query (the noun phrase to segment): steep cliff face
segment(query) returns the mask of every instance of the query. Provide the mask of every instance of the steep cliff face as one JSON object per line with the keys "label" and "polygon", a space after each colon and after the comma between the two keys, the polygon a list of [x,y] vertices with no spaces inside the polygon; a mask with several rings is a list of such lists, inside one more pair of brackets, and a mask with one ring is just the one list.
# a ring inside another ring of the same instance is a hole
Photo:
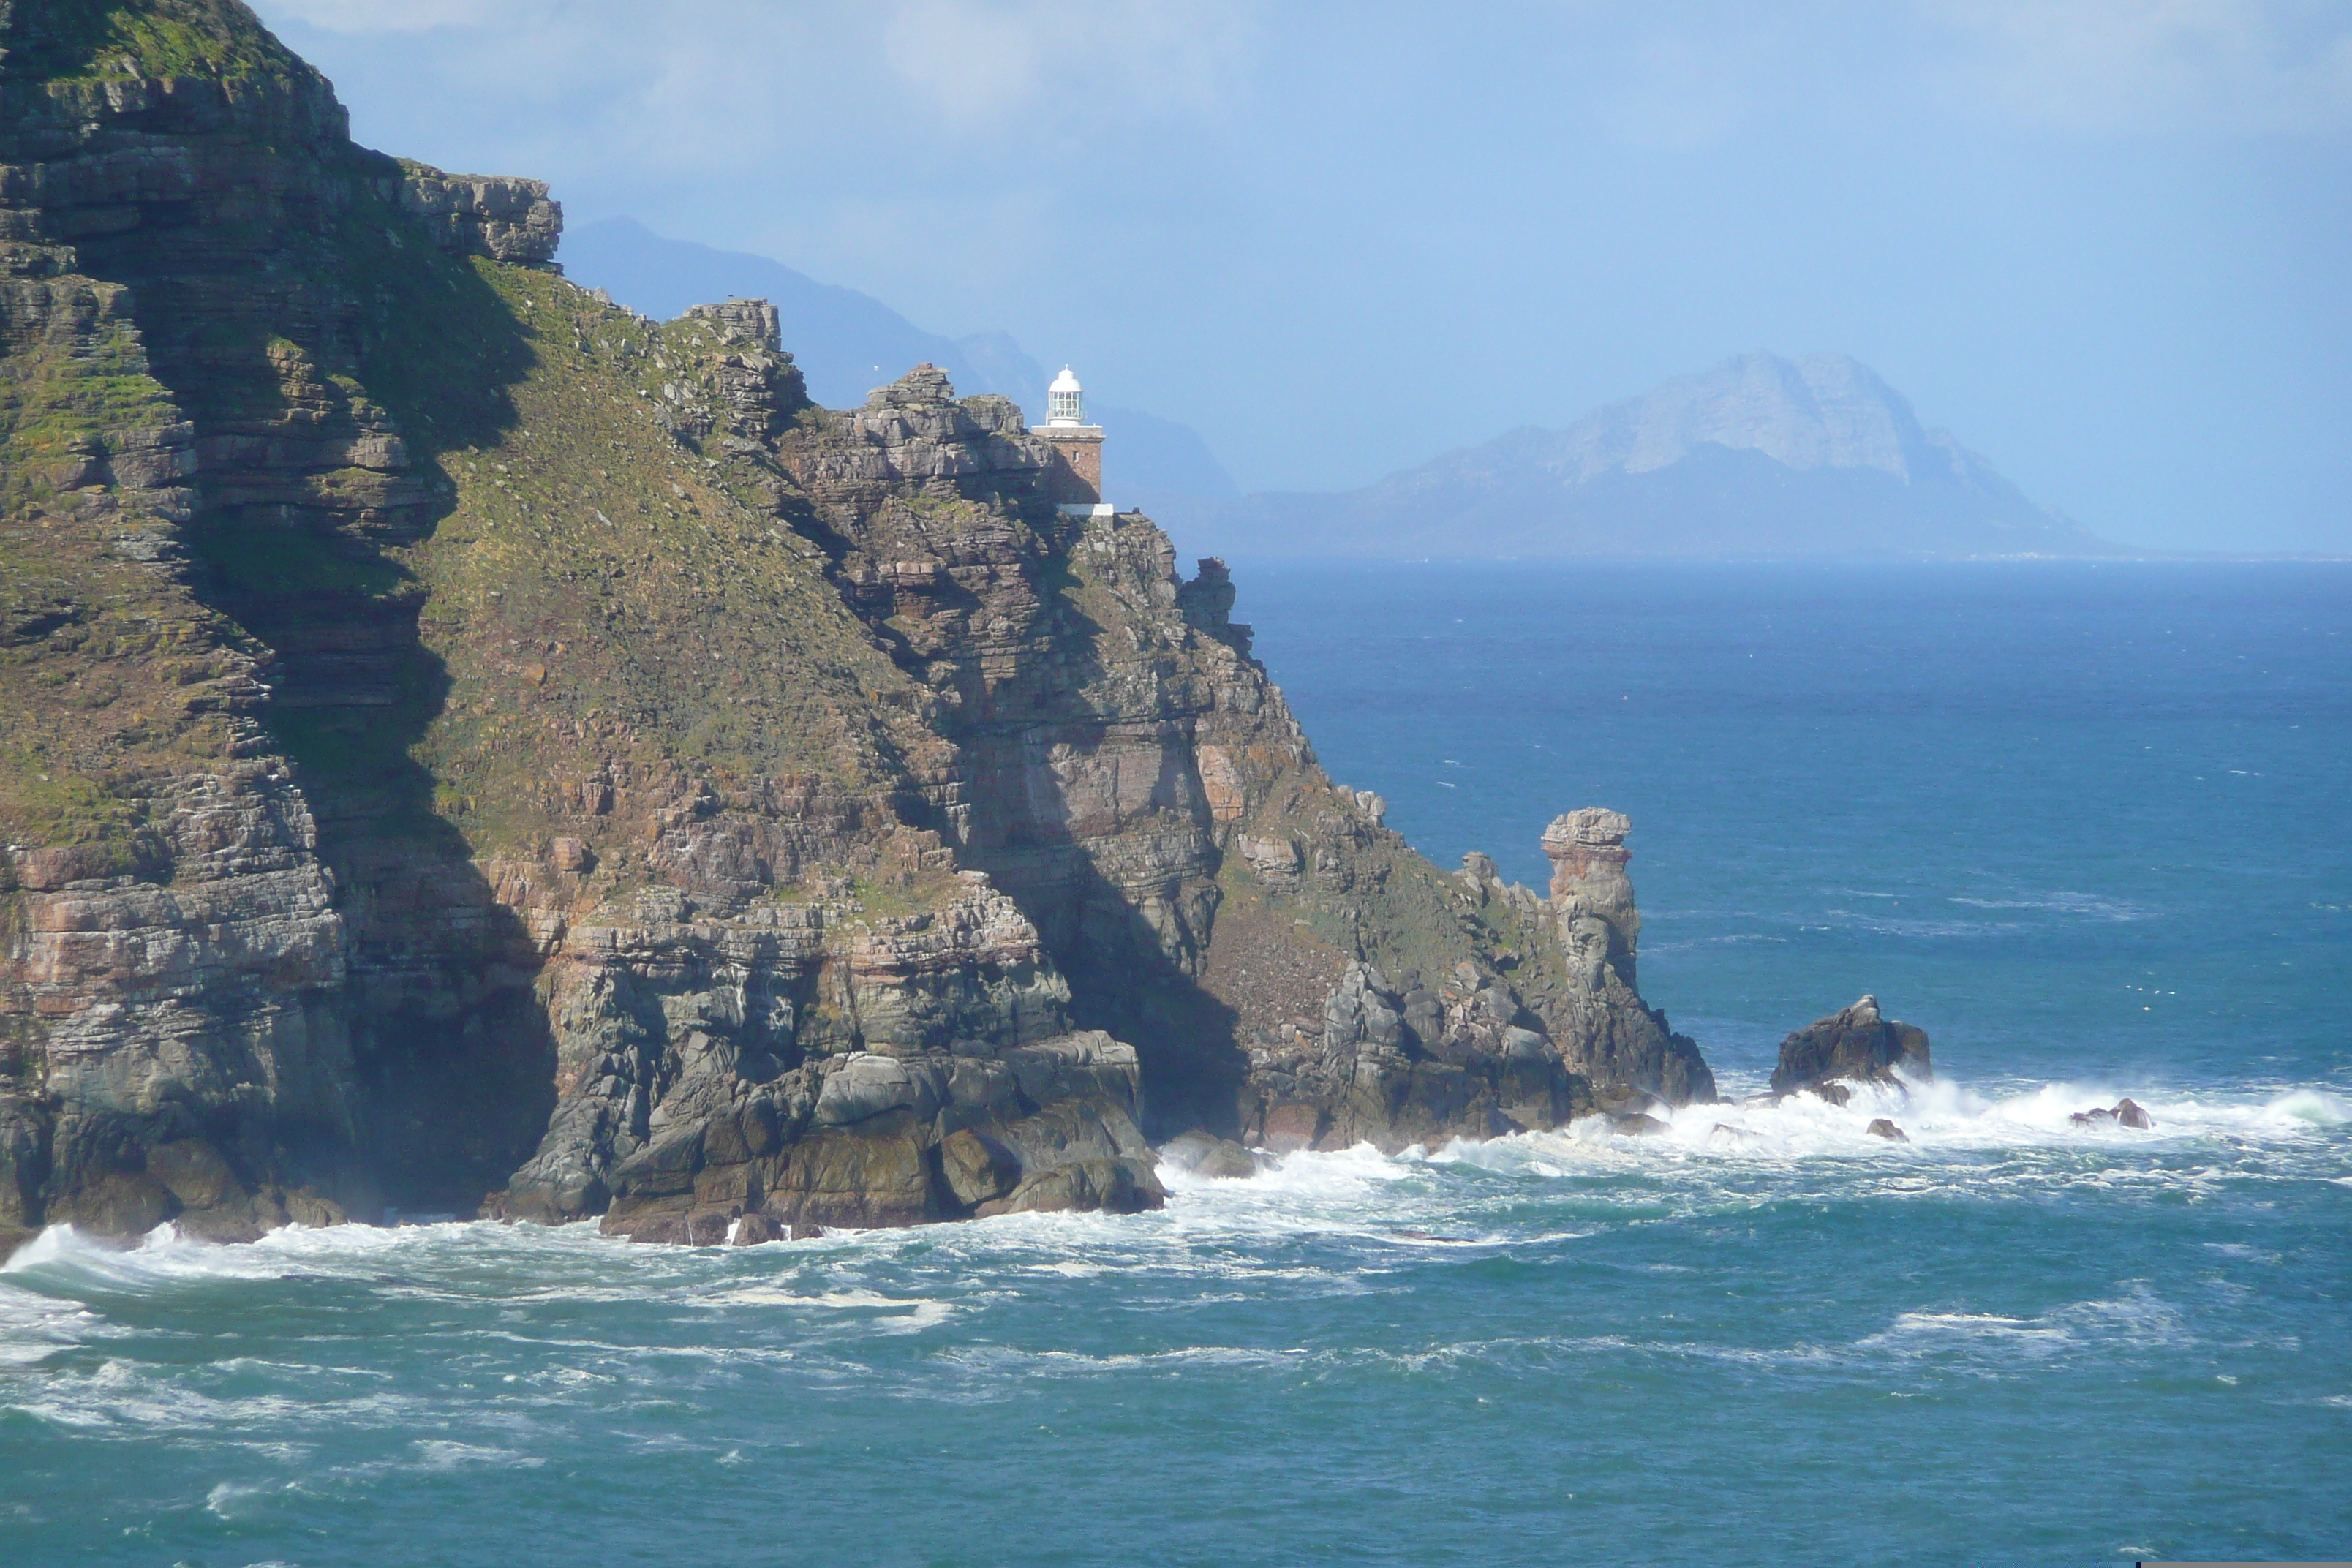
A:
{"label": "steep cliff face", "polygon": [[[1550,899],[1438,872],[1382,826],[1376,798],[1331,784],[1236,625],[1223,566],[1180,577],[1166,537],[1140,517],[1068,519],[1044,498],[1045,450],[1003,398],[961,398],[926,365],[848,412],[813,407],[765,304],[730,300],[654,324],[565,283],[551,264],[562,216],[537,183],[445,174],[353,148],[330,89],[231,0],[0,5],[0,1229],[62,1220],[121,1234],[166,1219],[222,1237],[392,1206],[581,1218],[645,1239],[707,1240],[1042,1207],[1157,1202],[1146,1130],[1402,1141],[1555,1123],[1616,1086],[1706,1093],[1633,992],[1631,896],[1588,866]],[[1349,1067],[1276,1080],[1262,1060],[1305,1027]]]}
{"label": "steep cliff face", "polygon": [[[0,336],[5,336],[6,524],[0,584],[0,812],[11,847],[0,984],[1,1100],[13,1152],[0,1173],[0,1204],[21,1223],[59,1219],[123,1232],[179,1214],[198,1232],[239,1237],[289,1218],[333,1216],[309,1182],[365,1185],[347,1161],[358,1112],[341,993],[348,981],[346,939],[309,805],[259,721],[271,654],[194,587],[205,443],[250,445],[199,427],[174,380],[248,323],[239,305],[286,283],[282,266],[236,279],[262,229],[317,221],[321,187],[302,152],[340,135],[341,118],[322,83],[240,17],[204,8],[126,27],[98,8],[17,4],[0,11],[6,73],[0,106]],[[220,331],[199,331],[188,307],[208,299]]]}
{"label": "steep cliff face", "polygon": [[[1584,808],[1556,818],[1542,840],[1556,867],[1549,898],[1502,881],[1490,857],[1473,851],[1445,893],[1463,955],[1443,969],[1446,945],[1431,940],[1440,922],[1405,915],[1397,927],[1416,933],[1431,972],[1407,962],[1389,972],[1366,962],[1349,963],[1316,1016],[1260,1028],[1252,1035],[1244,1130],[1251,1141],[1271,1147],[1345,1147],[1364,1140],[1390,1151],[1458,1136],[1478,1137],[1559,1126],[1581,1114],[1637,1111],[1655,1100],[1676,1105],[1715,1099],[1714,1079],[1694,1044],[1642,1001],[1633,984],[1639,919],[1625,867],[1628,818],[1602,808]],[[1297,879],[1299,858],[1260,837],[1244,845],[1254,868],[1277,883]]]}

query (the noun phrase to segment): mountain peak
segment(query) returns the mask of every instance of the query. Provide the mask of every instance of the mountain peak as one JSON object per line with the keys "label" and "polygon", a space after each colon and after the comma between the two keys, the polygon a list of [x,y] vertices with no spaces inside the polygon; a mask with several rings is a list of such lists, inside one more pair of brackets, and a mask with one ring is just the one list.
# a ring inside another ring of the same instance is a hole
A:
{"label": "mountain peak", "polygon": [[1709,443],[1733,450],[1759,452],[1790,469],[1875,468],[1909,481],[1948,470],[1952,462],[1921,427],[1907,401],[1868,367],[1843,353],[1818,353],[1792,361],[1762,350],[1735,356],[1702,374],[1671,379],[1642,396],[1611,405],[1569,428],[1563,446],[1580,479],[1612,470],[1640,474],[1669,467]]}
{"label": "mountain peak", "polygon": [[1870,368],[1844,353],[1817,353],[1792,360],[1759,349],[1599,409],[1563,430],[1524,426],[1342,495],[1255,496],[1226,506],[1163,504],[1196,546],[1245,555],[1741,557],[2097,554],[2106,547],[2079,526],[2042,508],[1946,432],[1926,430],[1907,400]]}

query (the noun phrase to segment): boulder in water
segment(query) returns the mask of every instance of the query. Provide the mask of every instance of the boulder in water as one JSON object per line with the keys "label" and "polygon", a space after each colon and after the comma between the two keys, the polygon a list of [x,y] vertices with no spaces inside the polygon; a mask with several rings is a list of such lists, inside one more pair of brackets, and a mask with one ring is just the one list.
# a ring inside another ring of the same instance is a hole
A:
{"label": "boulder in water", "polygon": [[1849,1006],[1785,1037],[1769,1087],[1783,1094],[1840,1079],[1899,1084],[1897,1074],[1917,1079],[1932,1078],[1927,1035],[1915,1026],[1883,1017],[1875,996],[1866,994]]}
{"label": "boulder in water", "polygon": [[1261,1170],[1258,1161],[1248,1149],[1234,1142],[1195,1131],[1169,1141],[1157,1151],[1161,1160],[1192,1174],[1211,1179],[1238,1179],[1253,1177]]}
{"label": "boulder in water", "polygon": [[1658,1136],[1671,1131],[1667,1122],[1644,1113],[1612,1115],[1608,1118],[1612,1133],[1618,1136]]}
{"label": "boulder in water", "polygon": [[1906,1143],[1909,1142],[1906,1134],[1888,1118],[1879,1118],[1872,1121],[1865,1131],[1868,1134],[1893,1142]]}
{"label": "boulder in water", "polygon": [[2132,1100],[2126,1098],[2112,1108],[2095,1107],[2086,1111],[2074,1113],[2069,1120],[2073,1124],[2080,1126],[2095,1126],[2112,1121],[2127,1128],[2145,1130],[2152,1128],[2152,1121],[2147,1112]]}
{"label": "boulder in water", "polygon": [[1805,1085],[1805,1091],[1832,1105],[1842,1108],[1848,1106],[1851,1100],[1851,1090],[1846,1085],[1832,1081]]}

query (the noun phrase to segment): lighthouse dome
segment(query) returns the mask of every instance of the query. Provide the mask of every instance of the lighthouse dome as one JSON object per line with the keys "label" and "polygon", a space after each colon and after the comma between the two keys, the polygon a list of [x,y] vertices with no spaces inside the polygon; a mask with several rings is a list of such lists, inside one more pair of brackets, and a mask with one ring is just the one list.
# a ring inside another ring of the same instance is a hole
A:
{"label": "lighthouse dome", "polygon": [[1084,424],[1083,388],[1069,366],[1066,364],[1048,388],[1048,423],[1056,426],[1077,426]]}

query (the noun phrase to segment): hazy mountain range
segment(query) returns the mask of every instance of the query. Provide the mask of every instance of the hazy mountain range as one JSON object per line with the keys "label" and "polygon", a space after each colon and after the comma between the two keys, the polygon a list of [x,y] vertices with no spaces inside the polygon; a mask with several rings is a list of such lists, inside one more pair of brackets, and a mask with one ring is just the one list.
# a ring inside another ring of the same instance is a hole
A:
{"label": "hazy mountain range", "polygon": [[[1178,422],[1090,398],[1090,414],[1107,428],[1106,488],[1114,502],[1143,505],[1191,552],[1234,556],[1478,557],[1706,557],[2091,555],[2114,549],[2069,519],[2039,505],[1948,432],[1924,428],[1906,400],[1870,369],[1840,353],[1790,360],[1757,351],[1600,409],[1561,430],[1528,426],[1445,454],[1354,491],[1243,493],[1196,430]],[[844,408],[925,360],[943,368],[960,393],[1001,392],[1041,417],[1049,372],[1005,331],[951,338],[924,331],[869,295],[818,281],[770,258],[660,237],[631,218],[613,218],[571,230],[561,251],[569,276],[658,320],[727,295],[768,298],[781,310],[784,337],[818,403]]]}
{"label": "hazy mountain range", "polygon": [[1560,431],[1527,426],[1344,493],[1260,493],[1232,500],[1159,494],[1147,506],[1191,548],[1237,556],[1538,557],[1549,556],[1684,557],[2074,555],[2108,553],[2112,548],[2064,516],[2041,507],[1947,432],[1924,430],[1906,400],[1865,366],[1842,354],[1813,354],[1794,362],[1759,351],[1604,407]]}
{"label": "hazy mountain range", "polygon": [[[996,392],[1014,399],[1033,418],[1042,421],[1050,373],[1008,333],[996,331],[953,339],[923,331],[883,303],[852,289],[823,284],[772,258],[663,237],[633,219],[621,216],[567,230],[560,252],[567,275],[585,287],[603,287],[620,303],[661,321],[675,317],[691,305],[735,296],[769,299],[782,313],[783,341],[805,376],[811,395],[824,407],[860,407],[870,390],[894,381],[917,363],[928,361],[945,371],[959,395]],[[1182,424],[1089,397],[1089,416],[1117,432],[1116,455],[1107,477],[1117,489],[1181,494],[1214,500],[1238,499],[1240,489],[1196,431]]]}

